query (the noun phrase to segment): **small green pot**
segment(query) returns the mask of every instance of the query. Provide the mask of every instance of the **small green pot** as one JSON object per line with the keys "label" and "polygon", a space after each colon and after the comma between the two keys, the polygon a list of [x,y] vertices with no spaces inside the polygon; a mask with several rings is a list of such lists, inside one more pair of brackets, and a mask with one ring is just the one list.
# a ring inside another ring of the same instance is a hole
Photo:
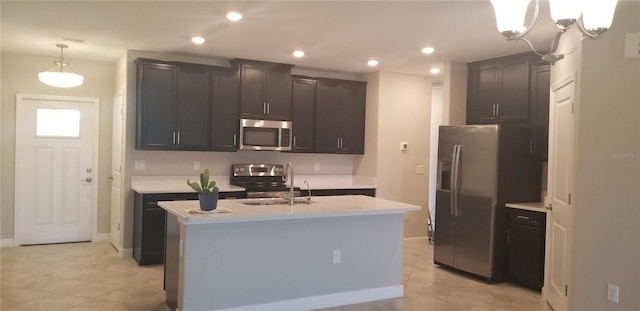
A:
{"label": "small green pot", "polygon": [[217,204],[219,196],[218,192],[215,194],[208,194],[210,195],[202,194],[198,194],[200,209],[206,211],[214,210],[217,208]]}

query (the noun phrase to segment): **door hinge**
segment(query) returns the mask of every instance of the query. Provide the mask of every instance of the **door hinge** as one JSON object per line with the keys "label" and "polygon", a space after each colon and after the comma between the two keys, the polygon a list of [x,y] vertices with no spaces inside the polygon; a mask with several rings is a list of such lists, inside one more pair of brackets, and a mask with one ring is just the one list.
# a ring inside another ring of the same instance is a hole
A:
{"label": "door hinge", "polygon": [[565,285],[565,296],[568,296],[568,285]]}
{"label": "door hinge", "polygon": [[574,102],[572,102],[571,105],[571,112],[573,115],[574,111]]}
{"label": "door hinge", "polygon": [[571,205],[572,197],[570,193],[568,195],[568,204]]}
{"label": "door hinge", "polygon": [[120,229],[120,224],[118,224],[117,226],[117,230],[119,233]]}

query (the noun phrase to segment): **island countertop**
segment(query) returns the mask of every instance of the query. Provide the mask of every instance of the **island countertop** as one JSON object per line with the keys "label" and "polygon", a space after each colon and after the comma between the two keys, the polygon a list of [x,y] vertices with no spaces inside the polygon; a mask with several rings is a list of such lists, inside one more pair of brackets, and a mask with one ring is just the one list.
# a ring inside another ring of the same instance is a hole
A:
{"label": "island countertop", "polygon": [[[257,221],[331,217],[365,215],[388,214],[400,213],[421,210],[420,206],[360,195],[347,195],[343,196],[325,196],[311,197],[312,204],[300,203],[293,206],[287,205],[247,205],[242,203],[260,200],[256,199],[218,200],[217,212],[207,213],[189,213],[189,211],[199,211],[199,204],[198,200],[185,201],[159,201],[157,205],[177,217],[178,221],[183,224],[204,224]],[[226,210],[231,212],[222,213]]]}

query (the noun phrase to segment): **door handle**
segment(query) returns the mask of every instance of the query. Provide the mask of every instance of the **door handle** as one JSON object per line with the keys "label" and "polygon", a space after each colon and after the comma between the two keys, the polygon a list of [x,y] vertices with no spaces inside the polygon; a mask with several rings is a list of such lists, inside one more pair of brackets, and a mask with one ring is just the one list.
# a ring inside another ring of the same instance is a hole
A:
{"label": "door handle", "polygon": [[546,209],[550,211],[554,210],[553,209],[553,208],[552,204],[549,204],[545,206],[545,210]]}
{"label": "door handle", "polygon": [[92,178],[90,177],[88,177],[80,181],[83,181],[88,183],[92,182]]}
{"label": "door handle", "polygon": [[113,180],[115,178],[111,175],[107,177],[109,180]]}

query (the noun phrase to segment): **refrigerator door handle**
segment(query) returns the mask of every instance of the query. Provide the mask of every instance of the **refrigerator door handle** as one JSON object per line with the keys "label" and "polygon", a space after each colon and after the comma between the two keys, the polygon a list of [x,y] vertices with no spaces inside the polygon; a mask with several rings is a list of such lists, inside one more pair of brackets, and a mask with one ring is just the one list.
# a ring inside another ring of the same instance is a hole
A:
{"label": "refrigerator door handle", "polygon": [[457,212],[457,199],[458,193],[457,189],[458,181],[458,165],[459,145],[454,145],[453,153],[452,158],[452,175],[450,188],[451,192],[450,212],[452,216],[456,216]]}
{"label": "refrigerator door handle", "polygon": [[452,188],[454,192],[453,196],[454,198],[454,203],[452,208],[453,212],[452,216],[459,216],[458,207],[459,209],[459,177],[461,149],[463,147],[460,145],[456,145],[454,149],[455,154],[454,157],[454,163],[453,167],[454,173],[453,180],[454,178],[454,184]]}

